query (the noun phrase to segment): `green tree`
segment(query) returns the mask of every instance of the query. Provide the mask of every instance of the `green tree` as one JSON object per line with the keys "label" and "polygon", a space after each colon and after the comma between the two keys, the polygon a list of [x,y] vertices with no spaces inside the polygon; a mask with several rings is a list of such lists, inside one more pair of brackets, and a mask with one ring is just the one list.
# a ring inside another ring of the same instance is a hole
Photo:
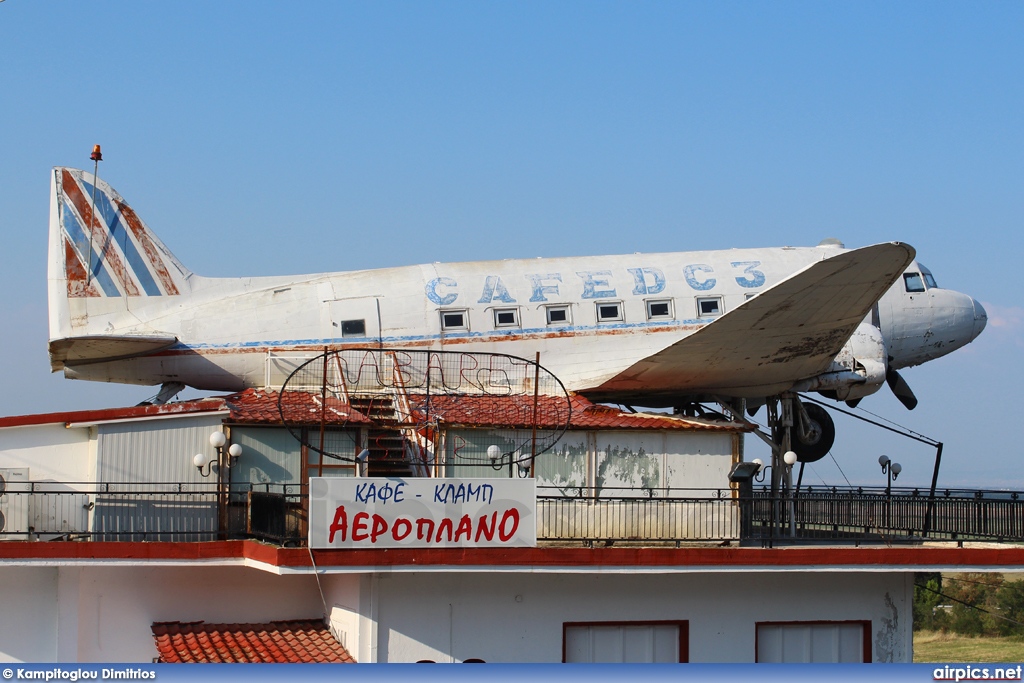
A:
{"label": "green tree", "polygon": [[942,578],[940,572],[917,572],[915,576],[915,583],[913,607],[913,630],[944,630],[949,624],[945,610],[937,609],[943,600],[940,594],[942,590]]}
{"label": "green tree", "polygon": [[965,573],[954,577],[949,577],[945,583],[946,588],[943,592],[951,598],[953,603],[950,613],[950,630],[965,635],[996,635],[999,631],[999,624],[1002,620],[998,618],[997,597],[1004,584],[1004,576],[999,573]]}
{"label": "green tree", "polygon": [[1003,582],[996,595],[995,600],[996,613],[1004,619],[997,620],[996,631],[1001,635],[1007,635],[1024,634],[1024,581]]}

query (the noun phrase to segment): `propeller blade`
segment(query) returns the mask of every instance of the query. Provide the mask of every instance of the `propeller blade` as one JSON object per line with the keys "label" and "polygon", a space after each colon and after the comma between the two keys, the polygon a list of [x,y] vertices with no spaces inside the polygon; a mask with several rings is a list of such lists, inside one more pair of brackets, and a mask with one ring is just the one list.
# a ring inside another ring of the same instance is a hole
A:
{"label": "propeller blade", "polygon": [[888,369],[886,373],[886,380],[889,387],[900,402],[909,410],[913,410],[918,404],[918,400],[907,383],[897,371],[893,369]]}

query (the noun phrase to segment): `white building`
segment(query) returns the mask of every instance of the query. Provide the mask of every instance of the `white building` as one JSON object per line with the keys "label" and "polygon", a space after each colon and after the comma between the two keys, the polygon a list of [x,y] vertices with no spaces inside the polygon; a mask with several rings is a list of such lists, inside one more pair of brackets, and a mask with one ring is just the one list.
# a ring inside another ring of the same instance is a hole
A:
{"label": "white building", "polygon": [[[719,547],[720,541],[738,538],[737,507],[726,475],[742,453],[739,425],[630,414],[577,402],[569,429],[555,450],[537,458],[533,470],[540,496],[569,498],[581,508],[625,511],[611,519],[594,515],[586,532],[552,532],[545,499],[538,502],[538,547],[330,549],[291,546],[306,531],[305,483],[310,474],[358,475],[352,462],[322,463],[281,427],[276,395],[251,391],[231,397],[189,403],[0,419],[0,472],[7,484],[0,505],[5,522],[0,561],[0,661],[149,662],[164,656],[172,635],[207,630],[198,640],[208,645],[238,624],[323,623],[356,662],[468,661],[509,662],[610,661],[730,662],[779,661],[912,661],[913,571],[952,568],[996,571],[1021,565],[1024,550],[943,547]],[[485,459],[494,429],[478,417],[473,423],[447,423],[438,468],[450,476],[511,475]],[[648,508],[627,506],[631,499],[649,500],[659,489],[702,488],[690,498],[715,505],[713,532],[698,524],[662,537],[661,527],[634,527]],[[353,410],[334,425],[352,441],[353,455],[366,446],[373,422]],[[321,656],[333,646],[315,638],[314,655],[268,649],[267,658],[283,661]],[[212,431],[243,447],[236,461],[210,447]],[[192,653],[201,661],[231,658],[231,647],[225,645]],[[469,464],[466,469],[449,468],[458,439]],[[267,627],[294,643],[293,624]],[[197,469],[194,455],[206,454],[218,462]],[[283,545],[253,539],[276,534]],[[299,416],[303,405],[284,403]]]}

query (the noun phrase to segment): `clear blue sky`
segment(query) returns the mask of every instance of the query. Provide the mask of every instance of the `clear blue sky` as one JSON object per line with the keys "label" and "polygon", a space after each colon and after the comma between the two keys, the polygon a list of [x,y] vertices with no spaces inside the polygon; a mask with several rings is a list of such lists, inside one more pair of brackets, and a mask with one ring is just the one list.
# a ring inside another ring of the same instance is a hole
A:
{"label": "clear blue sky", "polygon": [[[90,168],[91,145],[103,144],[101,172],[189,268],[204,275],[256,275],[328,271],[452,260],[815,244],[832,235],[853,247],[892,239],[911,243],[943,286],[966,292],[985,303],[990,326],[972,346],[904,374],[922,402],[909,413],[884,391],[861,406],[946,442],[943,484],[1024,487],[1017,423],[1024,313],[1020,292],[1024,200],[1024,3],[620,2],[497,3],[179,2],[0,2],[0,223],[4,234],[0,415],[134,404],[156,390],[69,381],[48,372],[45,283],[49,169],[56,164]],[[907,484],[928,483],[932,451],[841,419],[834,457],[853,482],[880,483],[877,456],[884,451],[902,463]],[[812,483],[844,484],[835,462],[827,458],[804,476]]]}

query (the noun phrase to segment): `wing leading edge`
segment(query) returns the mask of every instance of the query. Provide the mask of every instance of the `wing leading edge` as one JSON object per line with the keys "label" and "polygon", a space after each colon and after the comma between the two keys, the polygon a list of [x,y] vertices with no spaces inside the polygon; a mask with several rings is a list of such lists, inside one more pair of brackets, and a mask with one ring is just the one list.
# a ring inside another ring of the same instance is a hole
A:
{"label": "wing leading edge", "polygon": [[598,387],[582,393],[597,400],[615,400],[631,393],[648,398],[659,396],[668,397],[699,393],[717,393],[736,396],[769,396],[789,389],[795,382],[824,372],[883,293],[891,286],[913,259],[916,252],[910,245],[894,242],[851,250],[813,264],[767,290],[693,334],[640,361]]}

